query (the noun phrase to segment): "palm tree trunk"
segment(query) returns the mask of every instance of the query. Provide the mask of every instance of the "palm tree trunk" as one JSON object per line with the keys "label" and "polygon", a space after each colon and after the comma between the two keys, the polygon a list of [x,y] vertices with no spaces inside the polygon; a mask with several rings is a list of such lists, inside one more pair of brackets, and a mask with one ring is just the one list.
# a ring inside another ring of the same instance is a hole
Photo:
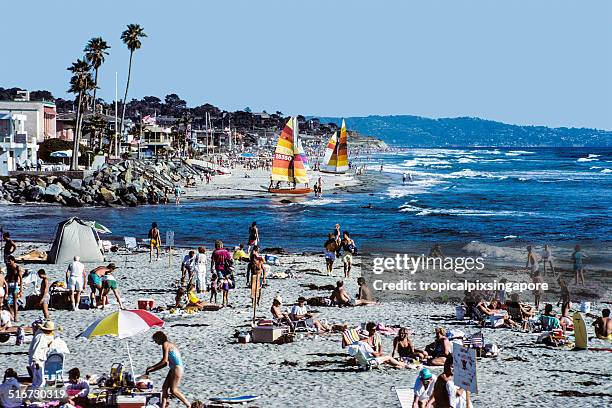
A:
{"label": "palm tree trunk", "polygon": [[96,68],[95,71],[94,85],[93,96],[93,113],[96,114],[96,95],[98,79],[98,69],[100,68]]}
{"label": "palm tree trunk", "polygon": [[77,109],[77,114],[75,122],[75,133],[73,136],[73,145],[71,163],[71,170],[78,171],[78,162],[79,140],[79,127],[81,112],[82,99],[83,91],[79,91],[79,101]]}
{"label": "palm tree trunk", "polygon": [[123,135],[125,114],[127,102],[127,98],[130,80],[131,74],[132,59],[133,55],[133,50],[131,50],[130,55],[129,62],[128,73],[125,92],[123,101],[122,112],[119,136]]}

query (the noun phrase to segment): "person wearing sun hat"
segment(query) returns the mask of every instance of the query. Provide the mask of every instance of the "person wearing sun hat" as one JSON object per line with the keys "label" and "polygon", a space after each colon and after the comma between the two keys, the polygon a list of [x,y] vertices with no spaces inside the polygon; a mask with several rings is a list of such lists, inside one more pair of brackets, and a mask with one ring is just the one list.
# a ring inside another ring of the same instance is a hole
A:
{"label": "person wearing sun hat", "polygon": [[416,379],[414,387],[414,398],[412,408],[421,408],[425,407],[427,402],[430,398],[433,393],[434,387],[435,382],[437,377],[431,373],[431,371],[427,368],[423,368],[419,373]]}
{"label": "person wearing sun hat", "polygon": [[32,388],[38,388],[44,386],[45,382],[43,372],[45,361],[46,361],[50,345],[54,339],[55,324],[51,321],[47,319],[35,335],[30,345],[28,355],[28,362],[32,377]]}

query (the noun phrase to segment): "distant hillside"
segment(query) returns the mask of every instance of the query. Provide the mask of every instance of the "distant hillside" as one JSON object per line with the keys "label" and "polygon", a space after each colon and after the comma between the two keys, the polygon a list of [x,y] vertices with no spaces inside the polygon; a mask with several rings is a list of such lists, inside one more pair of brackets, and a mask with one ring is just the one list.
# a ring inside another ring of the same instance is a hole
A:
{"label": "distant hillside", "polygon": [[[375,116],[346,118],[347,127],[362,134],[374,136],[394,145],[427,147],[454,146],[464,146],[529,147],[540,146],[577,147],[581,146],[598,147],[612,147],[612,132],[585,128],[550,128],[542,126],[521,126],[469,117],[433,119],[423,117],[404,115],[396,116]],[[322,123],[332,122],[337,124],[341,124],[341,118],[325,117],[318,117]]]}

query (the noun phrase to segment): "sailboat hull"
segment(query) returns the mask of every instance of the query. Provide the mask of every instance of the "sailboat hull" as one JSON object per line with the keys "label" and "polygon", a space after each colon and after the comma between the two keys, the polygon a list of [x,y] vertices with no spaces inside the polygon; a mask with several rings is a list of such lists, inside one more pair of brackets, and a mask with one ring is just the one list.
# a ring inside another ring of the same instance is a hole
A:
{"label": "sailboat hull", "polygon": [[340,172],[324,170],[320,169],[322,170],[318,170],[322,173],[333,174],[346,174],[346,171],[340,171]]}
{"label": "sailboat hull", "polygon": [[283,195],[289,195],[293,196],[298,195],[306,195],[313,192],[313,188],[303,188],[289,189],[285,189],[267,188],[268,193]]}

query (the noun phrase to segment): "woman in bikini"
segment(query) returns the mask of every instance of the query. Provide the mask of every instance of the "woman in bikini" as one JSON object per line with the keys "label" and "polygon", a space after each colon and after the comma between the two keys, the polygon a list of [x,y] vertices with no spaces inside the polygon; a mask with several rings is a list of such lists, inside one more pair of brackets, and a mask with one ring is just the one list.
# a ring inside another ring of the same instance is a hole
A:
{"label": "woman in bikini", "polygon": [[415,359],[422,361],[425,361],[429,356],[425,351],[421,350],[415,349],[413,344],[408,335],[407,329],[403,327],[399,329],[398,336],[394,339],[393,344],[393,351],[391,355],[393,358],[396,354],[405,362],[409,362]]}
{"label": "woman in bikini", "polygon": [[190,407],[190,403],[179,389],[179,385],[184,373],[184,366],[180,352],[176,345],[170,342],[164,332],[160,331],[153,334],[152,338],[154,342],[162,347],[162,359],[156,364],[147,368],[145,373],[146,375],[159,370],[168,365],[169,371],[163,384],[162,389],[161,408],[167,408],[169,405],[169,397],[170,393],[179,399],[186,407]]}
{"label": "woman in bikini", "polygon": [[148,238],[150,239],[150,262],[152,262],[152,257],[153,249],[156,248],[157,259],[159,259],[161,240],[160,232],[156,222],[153,222],[148,234]]}

